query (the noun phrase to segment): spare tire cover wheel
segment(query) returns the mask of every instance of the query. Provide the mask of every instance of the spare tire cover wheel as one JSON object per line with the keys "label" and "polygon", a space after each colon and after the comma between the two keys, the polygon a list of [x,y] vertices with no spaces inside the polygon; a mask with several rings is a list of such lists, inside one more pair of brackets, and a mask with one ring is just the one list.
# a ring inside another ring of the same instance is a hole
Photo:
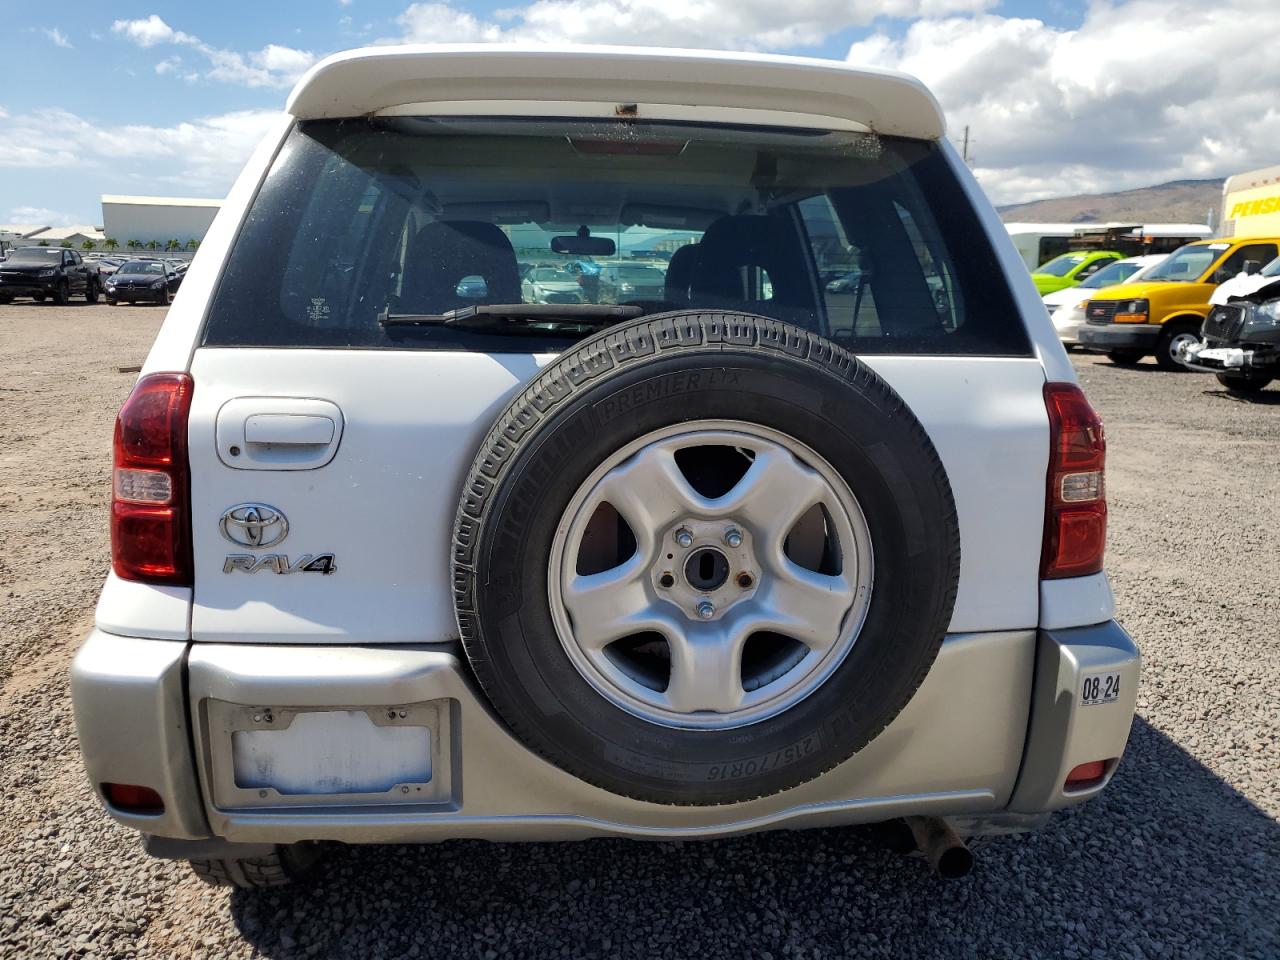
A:
{"label": "spare tire cover wheel", "polygon": [[913,696],[937,654],[953,610],[961,557],[955,506],[943,465],[923,428],[893,389],[849,352],[800,328],[748,314],[684,312],[643,318],[613,327],[573,348],[531,381],[504,411],[486,437],[466,483],[456,523],[454,550],[455,601],[460,632],[473,671],[501,717],[527,746],[578,778],[620,795],[666,804],[722,804],[766,796],[808,781],[848,758],[878,734]]}

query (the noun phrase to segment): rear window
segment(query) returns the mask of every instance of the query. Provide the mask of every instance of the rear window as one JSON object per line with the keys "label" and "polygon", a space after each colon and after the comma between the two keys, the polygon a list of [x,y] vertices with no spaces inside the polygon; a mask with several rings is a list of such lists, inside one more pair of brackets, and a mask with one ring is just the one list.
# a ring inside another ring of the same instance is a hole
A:
{"label": "rear window", "polygon": [[[863,133],[659,122],[507,118],[386,118],[301,122],[289,136],[249,211],[212,299],[203,341],[207,346],[517,350],[563,348],[591,331],[553,316],[495,331],[442,326],[384,327],[378,317],[390,314],[436,314],[478,304],[635,304],[646,313],[695,308],[745,311],[781,319],[826,335],[861,353],[1030,355],[1029,343],[994,253],[953,173],[936,145]],[[558,281],[554,291],[535,285],[543,279]]]}

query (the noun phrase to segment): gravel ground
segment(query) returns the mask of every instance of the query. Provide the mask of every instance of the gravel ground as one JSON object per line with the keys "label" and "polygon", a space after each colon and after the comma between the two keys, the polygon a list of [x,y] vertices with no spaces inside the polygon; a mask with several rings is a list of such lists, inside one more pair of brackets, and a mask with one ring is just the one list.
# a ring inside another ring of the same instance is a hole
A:
{"label": "gravel ground", "polygon": [[352,849],[336,855],[312,884],[264,896],[206,888],[181,865],[145,858],[132,834],[108,821],[81,776],[65,674],[108,565],[106,515],[111,421],[134,378],[114,368],[140,362],[163,314],[159,308],[57,307],[21,303],[0,307],[0,725],[0,782],[8,812],[0,821],[0,957],[361,957],[437,956],[836,957],[1280,957],[1280,548],[1280,388],[1247,402],[1229,398],[1210,376],[1160,374],[1149,362],[1132,370],[1077,356],[1083,384],[1107,421],[1110,443],[1111,569],[1123,621],[1144,649],[1144,676],[1131,744],[1114,782],[1100,799],[1058,816],[1040,833],[988,842],[970,879],[938,882],[918,862],[883,852],[857,829],[782,833],[707,843],[447,844],[425,848]]}

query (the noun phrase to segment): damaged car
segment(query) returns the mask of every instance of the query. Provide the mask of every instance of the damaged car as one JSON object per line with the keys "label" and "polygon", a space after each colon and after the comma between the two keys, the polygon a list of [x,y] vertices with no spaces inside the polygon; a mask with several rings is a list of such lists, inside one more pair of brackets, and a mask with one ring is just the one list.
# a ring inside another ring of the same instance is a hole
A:
{"label": "damaged car", "polygon": [[1270,262],[1260,273],[1247,276],[1249,292],[1228,296],[1225,302],[1214,304],[1202,327],[1202,341],[1185,345],[1181,352],[1184,364],[1191,369],[1215,373],[1220,383],[1233,395],[1250,395],[1259,392],[1280,376],[1280,257]]}

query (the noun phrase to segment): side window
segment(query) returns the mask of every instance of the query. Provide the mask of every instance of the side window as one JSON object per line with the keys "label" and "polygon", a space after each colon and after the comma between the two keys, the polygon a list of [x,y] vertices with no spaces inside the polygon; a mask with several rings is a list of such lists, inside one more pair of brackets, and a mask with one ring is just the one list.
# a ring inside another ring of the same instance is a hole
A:
{"label": "side window", "polygon": [[1253,260],[1264,265],[1276,257],[1277,247],[1273,244],[1250,244],[1241,247],[1234,251],[1211,275],[1209,282],[1216,284],[1220,284],[1242,272],[1246,261]]}
{"label": "side window", "polygon": [[1088,265],[1078,272],[1076,276],[1076,280],[1084,280],[1096,273],[1112,261],[1107,260],[1097,260]]}
{"label": "side window", "polygon": [[864,272],[861,251],[851,243],[827,195],[817,195],[800,202],[798,206],[808,239],[823,295],[829,335],[837,339],[851,339],[856,336],[879,336],[879,327],[869,287],[869,277]]}
{"label": "side window", "polygon": [[930,223],[920,224],[915,216],[900,203],[895,202],[895,207],[923,273],[928,292],[945,332],[953,332],[960,324],[958,290],[950,264],[937,239],[937,233]]}

